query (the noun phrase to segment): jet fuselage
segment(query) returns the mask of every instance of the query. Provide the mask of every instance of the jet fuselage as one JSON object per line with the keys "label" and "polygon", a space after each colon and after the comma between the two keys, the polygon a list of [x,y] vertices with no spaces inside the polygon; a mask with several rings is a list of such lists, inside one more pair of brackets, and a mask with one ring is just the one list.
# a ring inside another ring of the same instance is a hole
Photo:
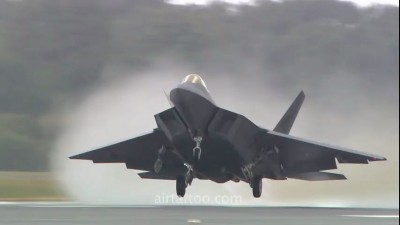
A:
{"label": "jet fuselage", "polygon": [[170,99],[173,104],[187,127],[190,134],[193,138],[197,136],[202,136],[206,135],[207,131],[207,126],[210,122],[217,109],[217,107],[212,99],[210,94],[200,76],[193,74],[187,76],[181,84],[170,92]]}
{"label": "jet fuselage", "polygon": [[[170,99],[176,110],[186,127],[188,135],[182,134],[180,138],[174,144],[177,150],[188,163],[193,164],[197,172],[211,180],[218,182],[225,182],[232,179],[239,180],[235,174],[240,174],[240,157],[233,149],[233,145],[223,138],[208,133],[208,128],[218,108],[215,104],[205,84],[200,76],[195,74],[191,74],[186,77],[181,84],[170,92]],[[193,155],[192,151],[196,144],[194,140],[197,137],[201,137],[201,157],[207,158],[207,160],[203,160],[197,163],[193,163]],[[187,140],[189,135],[191,140]],[[201,163],[206,161],[209,163]]]}

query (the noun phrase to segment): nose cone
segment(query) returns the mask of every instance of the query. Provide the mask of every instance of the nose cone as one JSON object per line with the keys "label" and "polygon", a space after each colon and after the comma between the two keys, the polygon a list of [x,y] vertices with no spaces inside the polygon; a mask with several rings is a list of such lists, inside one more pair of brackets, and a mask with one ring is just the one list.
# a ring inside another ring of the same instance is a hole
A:
{"label": "nose cone", "polygon": [[177,89],[180,89],[188,91],[206,99],[212,103],[214,103],[209,92],[207,87],[200,75],[196,74],[190,74],[185,77],[181,83],[176,89],[172,90],[170,96],[173,96],[172,92]]}
{"label": "nose cone", "polygon": [[214,114],[216,107],[205,84],[203,80],[199,75],[195,74],[188,74],[184,79],[181,84],[170,92],[170,99],[173,104],[180,115],[185,122],[190,134],[194,137],[199,135],[202,136],[206,131],[207,126],[210,120]]}
{"label": "nose cone", "polygon": [[203,80],[200,75],[196,74],[190,74],[186,76],[182,82],[182,84],[186,83],[197,84],[195,85],[200,85],[207,89],[205,82]]}

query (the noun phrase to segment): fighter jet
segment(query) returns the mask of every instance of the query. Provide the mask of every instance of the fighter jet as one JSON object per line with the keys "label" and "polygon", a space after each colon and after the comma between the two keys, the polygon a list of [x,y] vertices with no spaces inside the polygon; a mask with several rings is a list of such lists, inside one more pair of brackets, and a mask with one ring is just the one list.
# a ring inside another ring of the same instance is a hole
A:
{"label": "fighter jet", "polygon": [[128,169],[142,170],[138,175],[144,179],[176,180],[176,194],[183,198],[187,188],[195,178],[203,180],[209,180],[219,183],[224,183],[230,181],[248,183],[252,189],[253,196],[257,198],[261,196],[262,190],[262,179],[285,180],[289,178],[312,181],[339,180],[347,179],[344,175],[325,171],[337,168],[337,163],[344,163],[367,164],[372,161],[384,161],[384,157],[312,141],[289,135],[290,131],[306,95],[302,90],[272,131],[256,125],[244,116],[219,107],[214,102],[202,78],[195,74],[190,74],[184,78],[183,82],[175,88],[167,96],[172,107],[155,115],[157,127],[150,133],[109,146],[70,157],[72,159],[78,159],[91,160],[95,163],[125,163]]}

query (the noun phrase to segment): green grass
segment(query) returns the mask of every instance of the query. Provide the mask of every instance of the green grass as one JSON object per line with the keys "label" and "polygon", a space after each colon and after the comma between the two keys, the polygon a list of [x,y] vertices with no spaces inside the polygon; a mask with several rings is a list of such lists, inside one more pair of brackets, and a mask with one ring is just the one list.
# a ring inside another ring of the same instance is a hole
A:
{"label": "green grass", "polygon": [[58,187],[52,173],[44,172],[0,172],[0,201],[33,201],[42,200],[46,201],[57,200],[65,200],[65,197],[62,192]]}

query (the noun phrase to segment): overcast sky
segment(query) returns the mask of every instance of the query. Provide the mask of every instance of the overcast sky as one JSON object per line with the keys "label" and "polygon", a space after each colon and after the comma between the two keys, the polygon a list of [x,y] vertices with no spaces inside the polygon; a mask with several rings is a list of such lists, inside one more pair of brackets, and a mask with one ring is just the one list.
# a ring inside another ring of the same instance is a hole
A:
{"label": "overcast sky", "polygon": [[[345,1],[350,1],[354,2],[360,6],[365,7],[365,6],[369,6],[373,4],[387,4],[399,6],[399,1],[397,0],[342,0]],[[176,3],[179,4],[192,3],[201,4],[205,4],[215,0],[171,0],[170,2]],[[218,0],[221,1],[236,3],[241,3],[250,2],[253,0]],[[276,0],[274,1],[278,1],[280,0]]]}

